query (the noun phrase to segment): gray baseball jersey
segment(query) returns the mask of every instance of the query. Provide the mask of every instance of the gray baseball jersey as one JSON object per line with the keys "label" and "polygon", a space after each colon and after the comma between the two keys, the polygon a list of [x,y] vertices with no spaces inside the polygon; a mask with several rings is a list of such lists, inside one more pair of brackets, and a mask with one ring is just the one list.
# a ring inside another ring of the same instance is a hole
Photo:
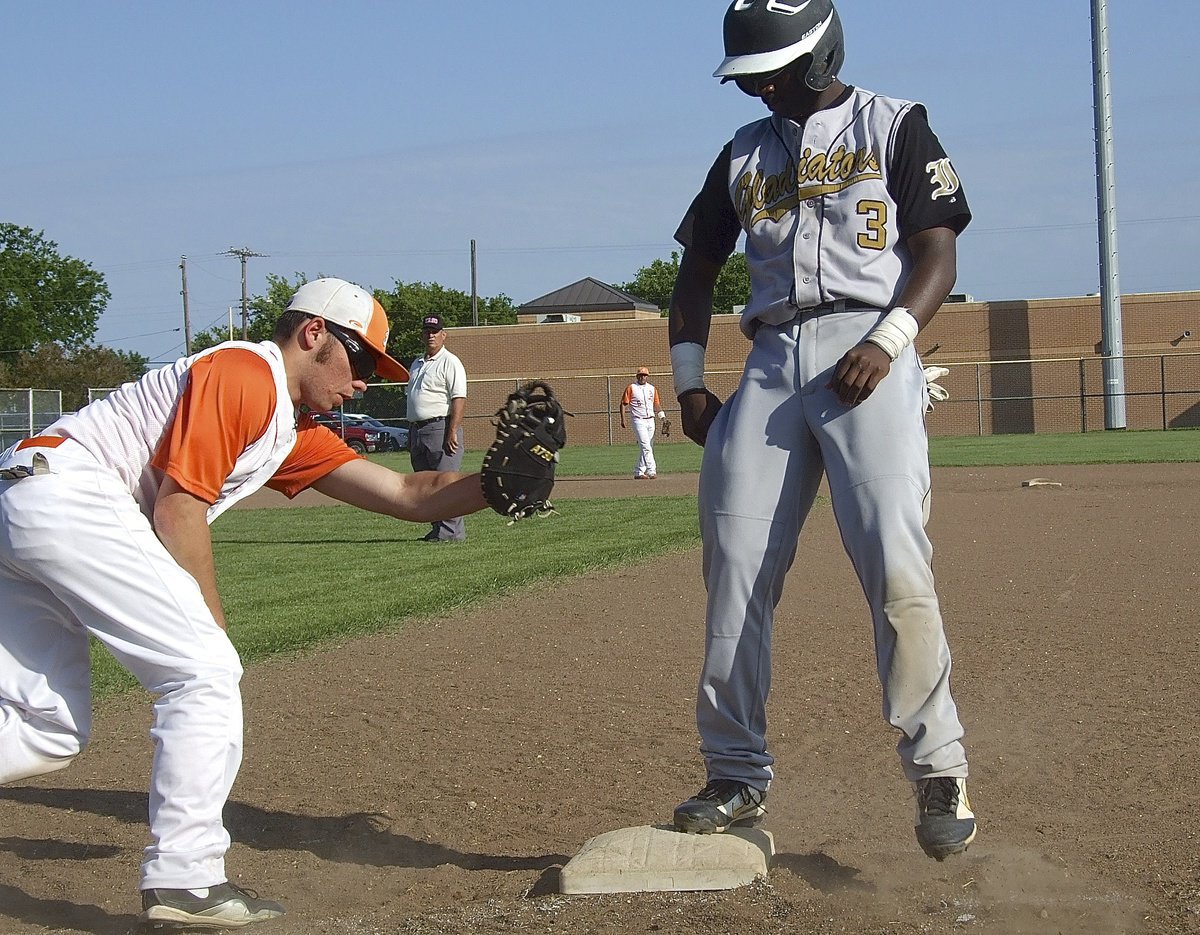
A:
{"label": "gray baseball jersey", "polygon": [[970,221],[970,211],[953,166],[927,122],[924,106],[849,87],[837,103],[800,124],[773,115],[741,128],[715,161],[702,188],[674,235],[682,245],[722,262],[732,253],[743,231],[753,293],[741,319],[744,333],[752,334],[755,321],[778,323],[792,318],[798,309],[840,299],[880,308],[890,308],[908,274],[910,260],[903,238],[933,226],[947,226],[960,234]]}

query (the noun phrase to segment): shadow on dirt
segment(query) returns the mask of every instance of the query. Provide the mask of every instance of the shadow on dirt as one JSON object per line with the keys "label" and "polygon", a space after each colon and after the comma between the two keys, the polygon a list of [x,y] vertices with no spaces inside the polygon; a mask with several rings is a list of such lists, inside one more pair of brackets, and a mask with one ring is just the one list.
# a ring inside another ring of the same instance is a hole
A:
{"label": "shadow on dirt", "polygon": [[7,917],[31,924],[43,926],[50,931],[75,930],[93,933],[97,935],[122,935],[137,930],[139,924],[136,914],[112,914],[98,906],[73,903],[66,900],[37,898],[30,896],[17,887],[0,883],[0,918]]}
{"label": "shadow on dirt", "polygon": [[[506,871],[548,871],[570,859],[562,854],[527,856],[471,853],[390,831],[387,816],[360,812],[337,816],[314,816],[271,810],[231,801],[225,808],[225,822],[236,845],[267,851],[306,851],[327,861],[378,867],[433,868],[448,864],[467,870]],[[15,886],[0,884],[0,915],[56,930],[76,929],[101,935],[121,935],[137,928],[136,916],[110,914],[100,907],[32,897]],[[147,793],[124,790],[18,787],[0,788],[0,800],[110,818],[125,823],[146,823]],[[48,839],[39,840],[0,837],[0,849],[29,860],[86,860],[112,857],[120,850],[116,847]]]}
{"label": "shadow on dirt", "polygon": [[[570,858],[566,855],[517,856],[470,853],[388,830],[391,819],[383,815],[361,812],[338,816],[312,816],[266,809],[231,801],[225,808],[225,823],[235,843],[260,850],[285,850],[306,851],[328,861],[383,867],[431,868],[449,864],[468,870],[545,870]],[[20,788],[0,788],[0,800],[99,815],[130,823],[145,823],[147,810],[147,794],[123,790]],[[79,860],[92,856],[112,856],[101,848],[56,841],[37,842],[9,839],[3,845],[14,852],[19,846],[39,853],[29,855],[42,858],[64,857],[64,852],[79,851]]]}
{"label": "shadow on dirt", "polygon": [[772,857],[772,867],[785,869],[802,879],[815,889],[826,894],[850,892],[873,893],[877,890],[871,883],[858,878],[862,871],[851,866],[844,865],[828,855],[820,852],[813,852],[806,854],[780,853]]}

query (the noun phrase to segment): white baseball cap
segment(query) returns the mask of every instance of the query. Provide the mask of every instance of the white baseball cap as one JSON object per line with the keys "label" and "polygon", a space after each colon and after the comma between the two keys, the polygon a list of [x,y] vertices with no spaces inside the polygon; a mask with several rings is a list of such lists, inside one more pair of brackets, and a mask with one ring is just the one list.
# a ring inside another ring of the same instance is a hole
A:
{"label": "white baseball cap", "polygon": [[295,292],[286,310],[303,312],[329,321],[349,329],[358,334],[376,356],[376,372],[387,380],[407,381],[409,377],[408,369],[385,352],[390,331],[385,310],[374,297],[355,284],[337,278],[322,278],[305,283]]}

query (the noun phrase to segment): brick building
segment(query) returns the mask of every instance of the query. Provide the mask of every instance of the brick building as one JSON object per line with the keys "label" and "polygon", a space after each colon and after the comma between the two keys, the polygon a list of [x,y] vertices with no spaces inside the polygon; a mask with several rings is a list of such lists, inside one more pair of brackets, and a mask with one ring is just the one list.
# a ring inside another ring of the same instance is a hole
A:
{"label": "brick building", "polygon": [[[939,381],[952,395],[927,417],[931,435],[1082,431],[1104,428],[1100,303],[1097,296],[998,302],[959,301],[946,303],[916,344],[926,364],[946,366],[952,372]],[[629,441],[616,418],[618,399],[639,365],[648,367],[669,411],[675,409],[670,374],[666,319],[656,307],[596,280],[585,279],[518,308],[518,325],[451,328],[448,344],[463,361],[469,376],[468,430],[476,420],[486,420],[518,381],[537,376],[550,381],[574,415],[571,440],[581,444]],[[1128,429],[1200,425],[1200,292],[1125,295],[1122,299]],[[714,315],[706,361],[707,383],[721,396],[736,387],[748,347],[734,315]],[[481,441],[487,432],[472,432]]]}

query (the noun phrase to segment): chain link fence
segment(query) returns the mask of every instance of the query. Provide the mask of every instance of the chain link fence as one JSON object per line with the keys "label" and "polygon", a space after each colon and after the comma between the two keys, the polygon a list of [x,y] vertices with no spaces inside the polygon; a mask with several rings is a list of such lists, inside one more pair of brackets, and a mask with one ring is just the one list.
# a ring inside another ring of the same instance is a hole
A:
{"label": "chain link fence", "polygon": [[[1105,429],[1103,357],[972,362],[924,361],[927,366],[943,366],[950,372],[936,381],[950,393],[926,417],[930,436],[947,436],[1087,432]],[[1200,426],[1200,353],[1124,356],[1126,420],[1128,429],[1161,429]],[[573,416],[568,425],[573,444],[592,445],[633,444],[632,431],[620,425],[619,402],[630,379],[625,373],[561,376],[547,380]],[[477,447],[491,440],[490,419],[509,394],[527,378],[469,380],[465,423],[468,447]],[[374,386],[352,406],[385,422],[403,424],[403,386]],[[708,371],[705,380],[712,391],[724,399],[737,388],[742,371]],[[658,387],[664,410],[677,425],[678,408],[669,375],[664,374]],[[371,410],[380,393],[388,393],[391,414]],[[691,443],[677,430],[670,439],[656,439],[656,443]]]}
{"label": "chain link fence", "polygon": [[[1086,432],[1105,429],[1105,392],[1102,357],[1089,357],[935,364],[951,371],[936,381],[951,394],[926,417],[930,435],[940,436]],[[1126,429],[1162,429],[1200,426],[1200,353],[1124,356]]]}
{"label": "chain link fence", "polygon": [[[926,415],[930,436],[951,436],[1087,432],[1105,429],[1103,357],[1088,357],[969,362],[941,362],[928,357],[925,365],[944,367],[950,372],[936,380],[950,395]],[[1126,427],[1137,431],[1200,426],[1200,353],[1124,356]],[[558,376],[548,380],[572,417],[569,423],[570,442],[577,445],[633,444],[632,430],[620,426],[619,403],[630,380],[626,373]],[[0,391],[0,429],[5,447],[50,425],[61,413],[61,390],[9,389]],[[532,377],[469,380],[464,425],[468,447],[478,448],[490,442],[493,435],[491,419],[513,390]],[[368,415],[388,425],[404,426],[406,401],[403,384],[372,384],[362,398],[346,404],[345,410]],[[710,389],[723,399],[737,388],[741,371],[708,371],[705,378]],[[659,390],[664,410],[677,426],[678,408],[668,373],[662,375]],[[691,443],[677,430],[669,439],[657,438],[656,444]],[[112,388],[89,389],[89,400],[101,398]]]}
{"label": "chain link fence", "polygon": [[[927,366],[943,366],[950,372],[936,381],[950,393],[926,417],[930,436],[948,436],[1086,432],[1106,429],[1103,357],[971,362],[924,361]],[[1200,353],[1124,356],[1126,428],[1136,431],[1200,426]],[[620,426],[619,403],[630,378],[624,373],[557,377],[549,381],[573,417],[568,425],[573,444],[632,444],[632,432]],[[477,445],[490,438],[489,418],[521,380],[469,380],[467,419],[468,437]],[[737,388],[742,371],[708,371],[705,380],[712,391],[724,399]],[[669,375],[663,375],[659,388],[663,408],[678,427],[678,409]],[[656,439],[656,444],[689,441],[677,430],[670,439]],[[472,423],[482,423],[478,431],[471,431]]]}
{"label": "chain link fence", "polygon": [[60,417],[62,413],[62,394],[60,390],[20,388],[16,389],[0,389],[0,452],[13,444],[42,430]]}

